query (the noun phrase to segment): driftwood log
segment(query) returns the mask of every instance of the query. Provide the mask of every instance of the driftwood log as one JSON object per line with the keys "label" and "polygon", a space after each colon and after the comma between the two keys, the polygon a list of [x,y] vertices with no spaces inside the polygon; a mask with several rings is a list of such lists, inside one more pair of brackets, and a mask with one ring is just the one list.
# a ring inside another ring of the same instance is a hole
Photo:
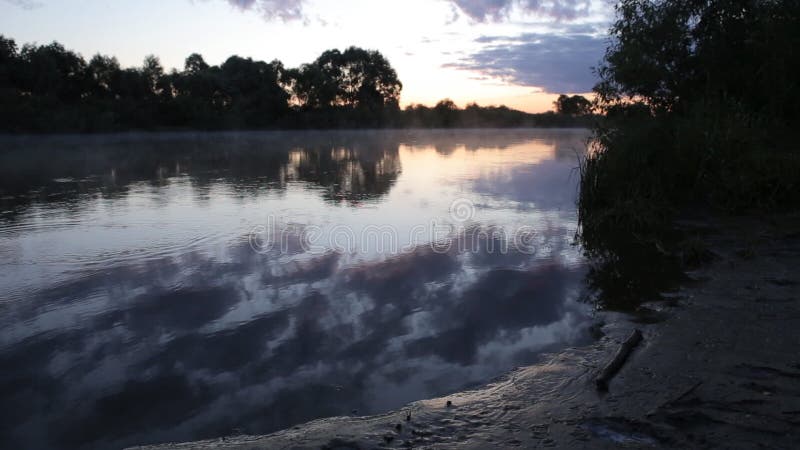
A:
{"label": "driftwood log", "polygon": [[628,338],[624,341],[611,361],[605,366],[596,379],[596,386],[598,390],[607,391],[609,383],[614,376],[621,368],[629,356],[643,339],[642,333],[639,329],[635,329]]}

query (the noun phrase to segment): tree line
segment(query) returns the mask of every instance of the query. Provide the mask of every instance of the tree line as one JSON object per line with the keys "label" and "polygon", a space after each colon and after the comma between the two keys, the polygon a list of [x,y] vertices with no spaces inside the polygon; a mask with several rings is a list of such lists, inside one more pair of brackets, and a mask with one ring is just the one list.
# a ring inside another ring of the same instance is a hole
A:
{"label": "tree line", "polygon": [[398,106],[403,85],[388,60],[377,51],[351,47],[344,50],[327,50],[312,62],[288,69],[279,61],[265,62],[234,55],[219,65],[210,65],[197,52],[187,57],[182,70],[166,71],[156,56],[147,56],[140,67],[123,68],[115,57],[97,54],[87,62],[82,56],[56,42],[44,45],[26,44],[19,48],[14,40],[0,35],[0,132],[80,132],[167,129],[255,129],[334,128],[517,126],[570,126],[587,124],[583,114],[562,113],[530,114],[503,107],[481,107],[474,103],[460,110],[451,100],[443,100],[433,107],[412,105],[403,110]]}

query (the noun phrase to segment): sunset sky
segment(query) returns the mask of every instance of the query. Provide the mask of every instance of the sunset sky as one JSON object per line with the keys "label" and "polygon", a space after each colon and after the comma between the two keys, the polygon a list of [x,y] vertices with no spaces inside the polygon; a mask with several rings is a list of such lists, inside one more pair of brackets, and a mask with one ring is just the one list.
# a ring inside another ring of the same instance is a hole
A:
{"label": "sunset sky", "polygon": [[604,0],[249,0],[0,0],[0,33],[20,43],[35,42],[41,44],[57,41],[89,58],[97,52],[117,56],[123,66],[138,66],[147,54],[157,54],[166,68],[182,68],[185,57],[194,52],[201,53],[209,64],[219,64],[232,54],[268,61],[278,59],[291,68],[314,59],[325,50],[353,45],[381,51],[391,62],[404,85],[401,102],[431,104],[448,96],[461,106],[474,100],[482,105],[501,104],[531,112],[549,111],[557,93],[587,93],[594,83],[591,67],[598,64],[606,44],[606,31],[613,13],[611,4]]}

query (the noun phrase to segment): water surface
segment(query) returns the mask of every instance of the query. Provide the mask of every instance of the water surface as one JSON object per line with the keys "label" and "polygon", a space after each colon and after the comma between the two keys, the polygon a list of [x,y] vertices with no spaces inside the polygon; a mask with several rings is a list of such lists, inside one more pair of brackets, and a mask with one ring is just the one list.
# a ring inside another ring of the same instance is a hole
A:
{"label": "water surface", "polygon": [[122,135],[78,137],[0,138],[0,420],[0,448],[101,448],[213,437],[234,433],[266,433],[320,417],[383,412],[409,402],[475,386],[535,360],[539,354],[588,340],[589,308],[581,301],[585,264],[574,242],[577,155],[583,150],[586,132],[569,130],[457,130],[453,131],[311,132]]}

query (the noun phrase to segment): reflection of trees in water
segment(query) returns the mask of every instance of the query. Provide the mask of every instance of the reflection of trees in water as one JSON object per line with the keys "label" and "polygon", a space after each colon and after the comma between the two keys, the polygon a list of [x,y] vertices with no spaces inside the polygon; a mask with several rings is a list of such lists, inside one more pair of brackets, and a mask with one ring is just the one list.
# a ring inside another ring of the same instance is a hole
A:
{"label": "reflection of trees in water", "polygon": [[438,154],[445,156],[449,156],[455,152],[459,148],[454,142],[450,141],[451,142],[440,143],[435,145],[435,149]]}
{"label": "reflection of trees in water", "polygon": [[120,136],[80,138],[76,137],[9,139],[1,145],[6,149],[0,156],[0,208],[13,217],[32,204],[55,204],[64,209],[77,208],[89,195],[112,199],[126,197],[133,185],[145,184],[157,188],[169,185],[173,177],[188,177],[196,200],[207,199],[213,188],[222,185],[241,196],[253,196],[268,190],[284,190],[288,181],[302,181],[317,184],[326,188],[325,198],[332,201],[345,200],[353,201],[379,197],[387,194],[400,171],[397,142],[364,135],[355,140],[332,134],[307,137],[301,135],[252,133],[242,134]]}
{"label": "reflection of trees in water", "polygon": [[554,152],[556,159],[573,161],[585,154],[587,147],[587,141],[589,137],[588,133],[586,134],[574,134],[568,137],[552,138],[552,144],[554,147]]}
{"label": "reflection of trees in water", "polygon": [[439,154],[446,156],[452,155],[458,149],[463,147],[466,151],[475,151],[491,149],[496,150],[504,150],[512,147],[534,142],[554,148],[555,157],[559,160],[573,160],[585,151],[589,131],[577,129],[538,129],[534,131],[530,129],[506,129],[502,130],[468,129],[443,129],[439,130],[413,131],[408,132],[402,143],[410,144],[412,149],[419,147],[427,148],[432,146]]}
{"label": "reflection of trees in water", "polygon": [[463,147],[467,150],[474,151],[486,149],[504,149],[553,134],[548,130],[535,130],[513,129],[494,130],[486,129],[438,129],[434,130],[426,130],[406,131],[402,143],[417,147],[433,147],[441,155],[451,155],[458,147]]}
{"label": "reflection of trees in water", "polygon": [[267,190],[284,190],[288,181],[303,181],[324,187],[325,200],[354,202],[378,198],[388,193],[401,171],[399,145],[434,147],[440,154],[447,155],[462,146],[468,150],[500,149],[535,141],[555,146],[556,158],[574,158],[576,150],[584,148],[585,132],[572,130],[399,130],[398,131],[231,133],[176,133],[133,135],[3,138],[0,146],[0,208],[11,218],[32,204],[56,204],[68,210],[79,207],[83,199],[94,196],[111,199],[126,197],[133,185],[144,183],[154,188],[157,196],[159,187],[169,185],[175,177],[187,177],[197,201],[207,199],[214,188],[221,185],[241,196],[255,196]]}
{"label": "reflection of trees in water", "polygon": [[360,201],[378,197],[387,194],[400,172],[401,168],[397,146],[385,148],[374,147],[362,148],[352,148],[341,147],[313,149],[297,149],[290,152],[287,173],[289,177],[308,182],[312,182],[326,188],[324,196],[329,201]]}
{"label": "reflection of trees in water", "polygon": [[642,303],[661,299],[664,292],[676,286],[678,282],[688,280],[682,269],[682,262],[678,255],[666,253],[664,249],[676,245],[680,238],[678,233],[662,233],[661,242],[626,233],[611,232],[592,235],[592,240],[587,240],[583,234],[581,238],[585,253],[590,262],[590,269],[586,279],[588,285],[598,306],[609,310],[630,311],[637,309]]}

